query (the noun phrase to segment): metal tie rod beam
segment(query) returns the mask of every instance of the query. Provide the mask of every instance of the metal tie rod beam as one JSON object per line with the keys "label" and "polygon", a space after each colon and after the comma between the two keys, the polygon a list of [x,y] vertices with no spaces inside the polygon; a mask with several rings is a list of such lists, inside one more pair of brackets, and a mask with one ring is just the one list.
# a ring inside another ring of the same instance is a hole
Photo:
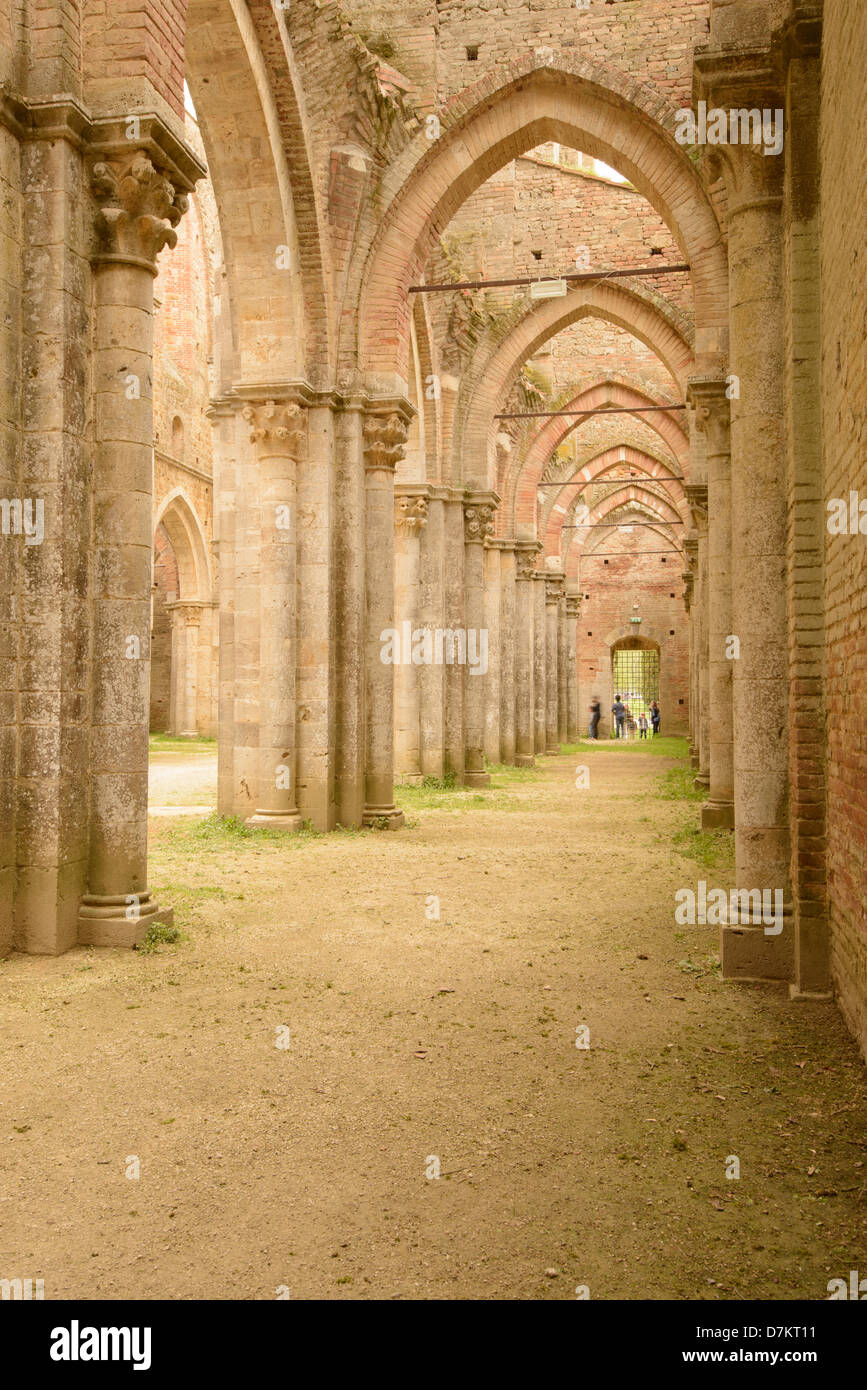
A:
{"label": "metal tie rod beam", "polygon": [[629,529],[640,527],[656,528],[661,525],[667,526],[682,525],[686,524],[681,520],[672,521],[660,519],[656,522],[628,522],[606,523],[591,523],[586,525],[576,524],[563,525],[560,529]]}
{"label": "metal tie rod beam", "polygon": [[602,408],[584,411],[563,410],[551,411],[540,411],[501,413],[495,415],[494,419],[551,418],[565,416],[586,417],[609,414],[664,413],[677,410],[687,410],[687,405],[683,403],[677,403],[668,406],[620,408]]}
{"label": "metal tie rod beam", "polygon": [[587,283],[607,279],[689,272],[691,268],[688,263],[663,266],[648,266],[590,272],[568,272],[561,275],[540,277],[524,277],[505,279],[413,285],[409,286],[409,293],[424,293],[470,289],[500,288],[543,283],[548,280],[564,280],[571,283]]}

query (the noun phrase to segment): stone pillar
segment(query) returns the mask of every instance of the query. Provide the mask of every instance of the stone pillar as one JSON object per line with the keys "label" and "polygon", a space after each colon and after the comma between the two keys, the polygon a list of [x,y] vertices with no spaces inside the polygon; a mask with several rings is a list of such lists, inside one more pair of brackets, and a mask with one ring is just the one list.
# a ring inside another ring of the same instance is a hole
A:
{"label": "stone pillar", "polygon": [[535,760],[534,709],[534,611],[536,586],[534,582],[536,556],[540,548],[539,542],[520,541],[516,543],[515,681],[516,761],[517,766],[534,766]]}
{"label": "stone pillar", "polygon": [[305,411],[296,401],[247,402],[242,412],[256,456],[260,501],[259,632],[260,713],[255,811],[246,823],[294,832],[301,828],[302,818],[297,805],[296,702],[297,631],[296,541],[297,533],[297,468],[305,427]]}
{"label": "stone pillar", "polygon": [[566,656],[567,668],[567,740],[570,744],[576,742],[581,735],[578,696],[577,657],[577,636],[581,602],[579,594],[569,594],[566,601],[567,617]]}
{"label": "stone pillar", "polygon": [[416,632],[420,635],[420,536],[427,523],[427,499],[424,487],[407,484],[395,484],[395,625],[399,637],[401,661],[396,665],[394,682],[395,772],[401,780],[416,784],[422,781],[420,730],[420,676],[421,664],[412,659]]}
{"label": "stone pillar", "polygon": [[364,426],[365,452],[365,567],[366,615],[365,646],[365,805],[362,823],[396,829],[404,823],[404,814],[395,807],[393,789],[394,714],[393,709],[394,666],[382,660],[385,637],[394,624],[394,472],[398,459],[402,457],[407,433],[406,416],[395,410],[367,414]]}
{"label": "stone pillar", "polygon": [[484,623],[488,636],[488,669],[484,681],[485,686],[484,731],[484,752],[487,763],[497,765],[501,760],[500,715],[501,648],[502,644],[501,621],[501,550],[496,540],[490,537],[484,551]]}
{"label": "stone pillar", "polygon": [[546,577],[543,571],[534,571],[533,578],[535,584],[533,634],[533,701],[535,754],[544,754],[547,746],[546,730],[547,724],[547,632],[546,609]]}
{"label": "stone pillar", "polygon": [[686,585],[689,608],[690,636],[689,673],[690,677],[689,700],[690,735],[689,746],[691,767],[699,769],[699,759],[700,699],[699,695],[701,634],[700,623],[700,587],[698,583],[698,541],[696,535],[686,535],[683,545],[685,561],[687,568],[683,576]]}
{"label": "stone pillar", "polygon": [[708,598],[709,798],[702,808],[702,825],[704,829],[734,828],[734,786],[732,708],[732,671],[734,662],[728,651],[731,628],[731,497],[730,409],[723,377],[694,377],[689,381],[688,394],[696,409],[696,425],[705,434],[708,481]]}
{"label": "stone pillar", "polygon": [[464,672],[465,785],[485,788],[490,785],[490,776],[485,771],[484,748],[485,696],[487,677],[479,666],[475,671],[468,661],[472,641],[478,654],[481,650],[481,633],[485,630],[485,541],[494,531],[494,509],[488,493],[469,496],[464,508],[465,534],[465,608],[468,657]]}
{"label": "stone pillar", "polygon": [[706,790],[710,785],[710,689],[709,662],[709,594],[707,485],[689,483],[686,488],[697,544],[697,598],[696,602],[698,625],[697,660],[698,767],[694,783],[697,789]]}
{"label": "stone pillar", "polygon": [[[790,879],[789,796],[787,761],[789,725],[786,577],[787,545],[783,361],[785,354],[782,202],[784,159],[753,144],[736,144],[710,151],[711,177],[726,177],[730,280],[731,373],[738,384],[731,403],[732,633],[740,639],[740,656],[733,669],[734,782],[737,886],[782,892],[784,910],[781,932],[768,935],[762,925],[728,925],[722,932],[723,971],[729,977],[791,979],[794,952]],[[774,62],[753,44],[747,49],[709,48],[698,55],[694,95],[722,108],[776,109],[784,106]],[[792,140],[786,129],[784,145]]]}
{"label": "stone pillar", "polygon": [[[420,577],[419,622],[427,634],[426,640],[433,644],[435,630],[445,628],[445,543],[446,489],[430,487],[429,493],[426,525],[420,534]],[[445,768],[445,668],[434,661],[423,664],[419,669],[420,725],[420,763],[422,775],[443,778]]]}
{"label": "stone pillar", "polygon": [[568,691],[568,635],[567,602],[565,593],[561,590],[558,611],[558,740],[561,745],[568,741],[568,724],[569,714]]}
{"label": "stone pillar", "polygon": [[182,737],[195,737],[198,732],[198,700],[199,628],[203,603],[176,601],[165,605],[171,616],[171,693],[169,726],[171,731]]}
{"label": "stone pillar", "polygon": [[505,539],[498,542],[501,562],[500,577],[500,760],[507,765],[514,765],[516,759],[516,561],[514,541]]}
{"label": "stone pillar", "polygon": [[548,573],[546,580],[546,754],[559,754],[558,732],[559,724],[558,712],[559,700],[559,609],[562,580],[561,576]]}
{"label": "stone pillar", "polygon": [[[465,560],[463,492],[449,490],[444,520],[444,624],[442,617],[437,620],[443,624],[446,631],[459,632],[467,626],[464,580]],[[443,664],[445,739],[444,771],[462,785],[465,773],[464,687],[464,668],[455,661]]]}
{"label": "stone pillar", "polygon": [[91,824],[88,887],[79,907],[79,942],[87,945],[133,945],[160,914],[147,885],[148,722],[150,599],[152,558],[152,470],[153,406],[151,394],[153,335],[153,282],[159,250],[176,243],[175,228],[187,206],[187,198],[157,169],[146,151],[133,149],[123,157],[101,160],[92,167],[92,188],[100,207],[97,219],[100,250],[93,260],[94,530],[92,581],[94,640],[90,778]]}

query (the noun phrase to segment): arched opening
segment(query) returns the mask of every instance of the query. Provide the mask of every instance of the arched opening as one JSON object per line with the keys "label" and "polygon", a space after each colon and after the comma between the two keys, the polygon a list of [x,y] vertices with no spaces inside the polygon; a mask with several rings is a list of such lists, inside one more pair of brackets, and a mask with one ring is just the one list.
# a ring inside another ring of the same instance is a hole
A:
{"label": "arched opening", "polygon": [[636,636],[619,639],[611,649],[611,679],[614,692],[627,707],[630,733],[636,732],[636,727],[642,715],[650,723],[651,701],[659,701],[660,689],[660,651],[659,644],[648,639]]}

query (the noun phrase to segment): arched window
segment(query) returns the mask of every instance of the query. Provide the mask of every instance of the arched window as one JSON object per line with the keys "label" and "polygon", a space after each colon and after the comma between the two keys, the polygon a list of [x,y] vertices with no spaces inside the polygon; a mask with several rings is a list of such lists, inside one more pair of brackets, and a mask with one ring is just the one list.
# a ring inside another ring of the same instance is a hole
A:
{"label": "arched window", "polygon": [[175,459],[183,459],[184,453],[184,425],[180,416],[176,415],[173,419],[172,424],[172,454]]}
{"label": "arched window", "polygon": [[638,637],[626,637],[617,642],[612,649],[612,666],[613,688],[628,706],[631,714],[636,717],[642,713],[648,714],[651,700],[659,700],[659,648],[656,642]]}

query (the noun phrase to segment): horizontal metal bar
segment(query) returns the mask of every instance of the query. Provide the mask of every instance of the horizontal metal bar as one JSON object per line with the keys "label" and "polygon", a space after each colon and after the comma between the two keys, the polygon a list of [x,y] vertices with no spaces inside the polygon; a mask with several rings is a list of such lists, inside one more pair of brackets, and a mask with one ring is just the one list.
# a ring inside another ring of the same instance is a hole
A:
{"label": "horizontal metal bar", "polygon": [[685,480],[683,475],[675,475],[663,478],[639,473],[636,478],[624,479],[613,479],[600,478],[587,481],[573,477],[558,481],[542,481],[537,484],[537,488],[554,487],[564,487],[582,481],[585,488],[593,487],[621,485],[630,485],[635,482],[646,483],[657,483],[663,485],[677,481],[682,484]]}
{"label": "horizontal metal bar", "polygon": [[596,415],[615,414],[653,413],[687,409],[685,402],[671,405],[651,407],[613,408],[601,408],[584,411],[561,410],[553,411],[540,411],[501,413],[494,416],[495,419],[546,418],[553,418],[563,416],[588,417]]}
{"label": "horizontal metal bar", "polygon": [[409,293],[423,293],[469,289],[497,288],[533,284],[548,281],[565,280],[572,283],[582,283],[605,279],[638,276],[688,272],[691,268],[687,263],[664,266],[649,266],[593,272],[571,273],[540,277],[524,277],[508,279],[414,285],[409,286]]}
{"label": "horizontal metal bar", "polygon": [[628,522],[606,523],[593,523],[582,526],[581,524],[565,524],[559,529],[614,529],[644,527],[655,528],[661,525],[669,526],[686,524],[681,520],[672,521],[664,520],[654,522]]}

